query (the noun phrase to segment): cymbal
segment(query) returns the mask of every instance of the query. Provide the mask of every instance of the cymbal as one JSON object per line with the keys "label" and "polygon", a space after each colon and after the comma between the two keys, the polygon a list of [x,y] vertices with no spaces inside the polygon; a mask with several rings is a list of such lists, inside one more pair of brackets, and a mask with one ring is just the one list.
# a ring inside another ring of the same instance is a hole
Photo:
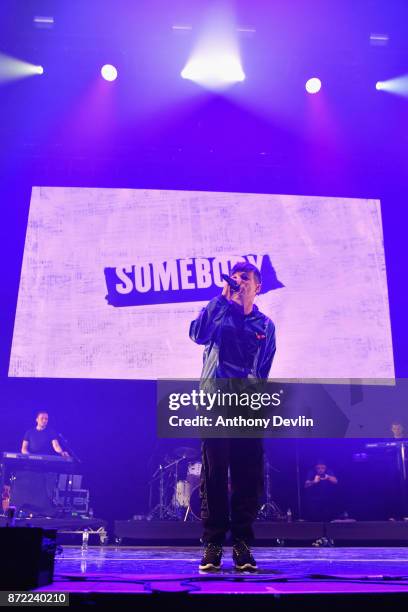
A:
{"label": "cymbal", "polygon": [[198,451],[196,449],[189,447],[179,447],[174,450],[174,455],[181,458],[188,458],[188,459],[196,457],[198,455]]}

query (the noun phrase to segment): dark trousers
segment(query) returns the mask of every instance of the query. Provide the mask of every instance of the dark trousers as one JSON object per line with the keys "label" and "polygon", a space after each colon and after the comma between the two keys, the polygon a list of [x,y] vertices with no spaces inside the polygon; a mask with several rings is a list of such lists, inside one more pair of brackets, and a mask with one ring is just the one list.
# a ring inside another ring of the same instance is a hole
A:
{"label": "dark trousers", "polygon": [[[215,438],[202,440],[202,465],[200,486],[201,504],[201,515],[203,526],[202,542],[223,544],[227,533],[230,529],[233,541],[240,540],[250,543],[253,539],[253,523],[256,518],[263,489],[263,441],[259,439],[236,438],[224,439]],[[229,497],[228,482],[228,467],[230,470],[231,494]]]}

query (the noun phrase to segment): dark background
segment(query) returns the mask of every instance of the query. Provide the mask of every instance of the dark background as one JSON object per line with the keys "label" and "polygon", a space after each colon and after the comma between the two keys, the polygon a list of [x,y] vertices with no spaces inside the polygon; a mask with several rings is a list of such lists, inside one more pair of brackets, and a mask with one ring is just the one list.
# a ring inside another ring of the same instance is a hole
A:
{"label": "dark background", "polygon": [[[182,189],[373,198],[381,198],[396,376],[408,376],[407,325],[407,219],[408,99],[376,91],[374,82],[405,74],[408,64],[408,4],[396,1],[232,2],[239,24],[257,29],[254,35],[241,35],[240,44],[247,79],[225,95],[207,92],[178,76],[193,46],[195,32],[211,2],[68,1],[54,2],[7,0],[1,4],[0,52],[45,66],[45,75],[0,84],[0,250],[1,262],[0,311],[0,449],[19,450],[24,431],[32,424],[36,408],[49,410],[52,425],[67,438],[84,463],[96,515],[108,518],[125,518],[147,511],[148,481],[153,468],[179,441],[158,441],[155,436],[155,382],[141,381],[8,379],[7,374],[31,189],[32,185]],[[268,452],[274,467],[274,498],[283,509],[296,508],[296,456],[298,452],[302,482],[310,465],[323,456],[340,478],[346,507],[381,518],[385,483],[380,472],[387,461],[356,464],[352,455],[364,447],[364,440],[267,441]],[[119,68],[119,78],[113,85],[100,80],[99,67],[108,61]],[[317,75],[324,81],[319,96],[308,96],[303,88],[307,78]],[[34,15],[53,15],[56,23],[50,31],[33,28]],[[388,33],[387,46],[372,46],[370,33]],[[176,34],[171,25],[191,22],[193,31]]]}

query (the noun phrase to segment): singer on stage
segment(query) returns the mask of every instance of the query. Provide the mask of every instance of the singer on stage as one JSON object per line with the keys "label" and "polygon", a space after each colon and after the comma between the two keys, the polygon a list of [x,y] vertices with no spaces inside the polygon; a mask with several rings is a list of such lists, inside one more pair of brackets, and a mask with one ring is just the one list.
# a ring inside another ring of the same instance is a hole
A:
{"label": "singer on stage", "polygon": [[[261,438],[239,438],[223,439],[213,438],[202,440],[201,503],[201,514],[203,526],[202,540],[205,546],[204,553],[199,567],[203,572],[220,569],[226,533],[230,530],[233,542],[233,560],[237,570],[255,570],[257,566],[249,546],[253,540],[253,523],[256,517],[263,488],[263,447]],[[190,338],[197,343],[205,345],[203,366],[201,380],[216,379],[267,379],[276,350],[275,327],[272,321],[259,311],[254,301],[261,288],[261,274],[255,266],[247,262],[239,262],[232,268],[231,277],[236,284],[233,289],[230,282],[226,282],[221,295],[211,300],[190,327]],[[231,476],[231,510],[229,506],[228,468]]]}

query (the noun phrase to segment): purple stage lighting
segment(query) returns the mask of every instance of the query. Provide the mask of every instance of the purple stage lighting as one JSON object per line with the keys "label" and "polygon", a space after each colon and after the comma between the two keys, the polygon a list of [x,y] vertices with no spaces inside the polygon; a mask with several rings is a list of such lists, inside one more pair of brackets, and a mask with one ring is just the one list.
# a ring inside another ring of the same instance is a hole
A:
{"label": "purple stage lighting", "polygon": [[321,82],[319,78],[315,77],[308,79],[305,86],[306,90],[309,94],[315,94],[319,92],[321,88]]}
{"label": "purple stage lighting", "polygon": [[195,82],[204,87],[211,90],[223,90],[237,83],[245,80],[245,74],[241,62],[235,18],[231,11],[225,6],[219,4],[209,9],[203,27],[197,35],[192,52],[181,73],[181,77]]}
{"label": "purple stage lighting", "polygon": [[194,81],[210,89],[220,89],[237,82],[245,81],[245,75],[240,64],[239,57],[233,54],[225,53],[211,55],[208,54],[193,58],[186,66],[181,73],[182,78]]}
{"label": "purple stage lighting", "polygon": [[117,70],[114,65],[109,64],[105,64],[101,69],[101,74],[103,78],[107,81],[112,81],[116,80],[118,73],[117,74]]}

